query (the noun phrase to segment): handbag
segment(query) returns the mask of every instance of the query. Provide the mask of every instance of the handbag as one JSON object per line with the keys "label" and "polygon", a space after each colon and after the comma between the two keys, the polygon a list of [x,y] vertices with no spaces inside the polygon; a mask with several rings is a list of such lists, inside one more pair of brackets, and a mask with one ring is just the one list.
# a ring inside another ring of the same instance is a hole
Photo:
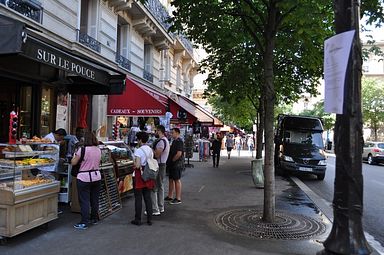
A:
{"label": "handbag", "polygon": [[77,177],[78,174],[80,169],[81,164],[84,158],[85,152],[85,147],[81,147],[80,150],[81,148],[81,153],[80,158],[77,164],[73,166],[72,166],[71,170],[71,174],[73,177]]}
{"label": "handbag", "polygon": [[142,179],[145,181],[152,180],[156,180],[158,174],[159,166],[157,160],[152,157],[150,157],[146,154],[144,150],[140,148],[144,153],[146,156],[147,162],[143,170],[142,175]]}

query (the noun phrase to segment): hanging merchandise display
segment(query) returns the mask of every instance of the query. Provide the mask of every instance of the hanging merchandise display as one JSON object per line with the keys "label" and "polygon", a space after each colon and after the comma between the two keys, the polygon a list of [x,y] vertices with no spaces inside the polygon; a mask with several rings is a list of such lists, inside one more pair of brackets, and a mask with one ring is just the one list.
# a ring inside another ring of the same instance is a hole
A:
{"label": "hanging merchandise display", "polygon": [[14,111],[13,110],[10,114],[10,118],[9,135],[9,144],[16,144],[17,135],[18,131],[18,114]]}

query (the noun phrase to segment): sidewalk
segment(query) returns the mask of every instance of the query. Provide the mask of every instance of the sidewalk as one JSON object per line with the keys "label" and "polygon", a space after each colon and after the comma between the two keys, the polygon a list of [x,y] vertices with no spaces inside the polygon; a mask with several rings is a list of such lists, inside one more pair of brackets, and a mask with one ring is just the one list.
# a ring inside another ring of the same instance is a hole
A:
{"label": "sidewalk", "polygon": [[276,210],[303,215],[324,223],[326,227],[325,233],[308,240],[261,240],[233,234],[220,229],[214,222],[215,217],[220,213],[233,209],[243,208],[258,209],[262,210],[264,193],[262,189],[255,189],[250,172],[250,156],[239,157],[234,153],[229,161],[223,154],[219,168],[212,168],[212,161],[204,162],[191,162],[195,168],[187,168],[182,180],[183,187],[182,204],[178,205],[167,205],[165,213],[158,217],[154,216],[153,225],[134,226],[129,223],[134,217],[134,200],[132,196],[123,201],[123,209],[103,220],[99,224],[84,231],[74,229],[73,224],[77,223],[81,216],[71,213],[67,207],[63,207],[64,213],[59,215],[59,219],[50,223],[48,229],[37,228],[10,239],[6,245],[0,247],[0,255],[23,254],[33,255],[42,254],[83,254],[125,254],[197,254],[201,255],[232,254],[314,254],[323,249],[322,242],[328,236],[331,226],[329,222],[300,188],[288,179],[276,178]]}

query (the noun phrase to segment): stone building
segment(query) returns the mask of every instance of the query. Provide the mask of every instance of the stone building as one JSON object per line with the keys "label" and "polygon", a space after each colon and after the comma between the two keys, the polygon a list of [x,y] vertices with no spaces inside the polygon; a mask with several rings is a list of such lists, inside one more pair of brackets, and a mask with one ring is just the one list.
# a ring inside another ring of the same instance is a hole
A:
{"label": "stone building", "polygon": [[[197,74],[192,45],[184,36],[168,32],[169,25],[166,21],[169,16],[166,6],[169,6],[169,1],[164,1],[165,7],[159,0],[148,0],[144,5],[140,1],[128,0],[0,0],[1,26],[8,24],[10,31],[15,31],[11,26],[21,28],[20,33],[14,33],[16,43],[8,43],[21,47],[7,52],[0,51],[0,84],[4,88],[0,94],[0,110],[4,119],[0,128],[1,138],[5,141],[9,112],[15,107],[19,108],[21,126],[26,127],[19,130],[20,134],[25,132],[28,136],[37,135],[41,136],[58,127],[64,127],[72,133],[81,119],[92,131],[106,125],[107,119],[106,113],[108,94],[122,93],[126,76],[143,85],[166,94],[170,91],[190,97],[193,84],[193,77]],[[0,41],[0,46],[7,43],[3,37]],[[37,52],[27,51],[31,48]]]}

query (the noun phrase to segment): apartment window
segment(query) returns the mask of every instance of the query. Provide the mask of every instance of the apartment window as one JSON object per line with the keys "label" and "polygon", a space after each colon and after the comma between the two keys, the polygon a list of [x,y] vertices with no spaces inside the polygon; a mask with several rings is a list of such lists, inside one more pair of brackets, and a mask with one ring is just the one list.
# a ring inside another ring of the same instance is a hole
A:
{"label": "apartment window", "polygon": [[168,55],[166,55],[165,62],[165,79],[166,81],[170,81],[171,73],[171,57]]}
{"label": "apartment window", "polygon": [[0,0],[0,3],[18,12],[26,17],[27,17],[39,23],[42,23],[43,11],[43,9],[40,2],[38,1],[15,0]]}
{"label": "apartment window", "polygon": [[117,42],[116,57],[116,61],[119,65],[128,70],[131,70],[130,53],[130,25],[128,24],[124,24],[124,22],[119,20],[119,23],[117,29]]}
{"label": "apartment window", "polygon": [[79,37],[79,42],[96,51],[100,52],[101,48],[101,44],[97,41],[98,21],[98,10],[99,6],[97,0],[81,0],[80,26]]}
{"label": "apartment window", "polygon": [[144,72],[143,77],[148,80],[152,82],[153,82],[152,65],[153,67],[153,58],[152,53],[153,55],[152,49],[153,49],[151,44],[145,44],[144,47]]}
{"label": "apartment window", "polygon": [[183,86],[182,81],[181,67],[179,66],[177,66],[176,81],[176,83],[177,87],[181,87]]}

